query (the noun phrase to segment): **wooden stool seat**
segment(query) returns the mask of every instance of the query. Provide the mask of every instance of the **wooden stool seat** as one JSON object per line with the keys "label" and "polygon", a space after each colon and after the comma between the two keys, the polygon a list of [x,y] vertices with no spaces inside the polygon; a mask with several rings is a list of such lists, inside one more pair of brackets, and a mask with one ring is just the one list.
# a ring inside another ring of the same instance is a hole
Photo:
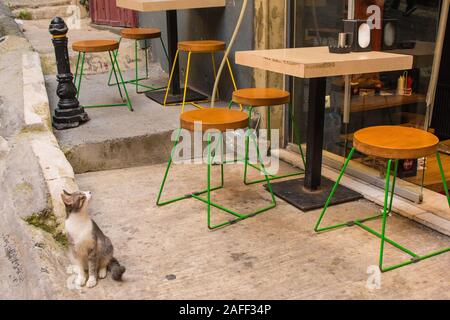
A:
{"label": "wooden stool seat", "polygon": [[121,35],[124,38],[130,39],[141,40],[160,38],[161,36],[161,30],[156,28],[127,28],[122,30]]}
{"label": "wooden stool seat", "polygon": [[255,107],[266,106],[271,106],[282,105],[286,104],[290,102],[290,93],[286,91],[274,88],[248,88],[246,89],[241,89],[234,92],[232,98],[234,103],[242,105]]}
{"label": "wooden stool seat", "polygon": [[367,155],[379,157],[387,159],[415,159],[431,155],[437,152],[439,140],[436,136],[426,131],[410,127],[394,126],[376,126],[360,130],[355,133],[353,139],[354,147],[359,151]]}
{"label": "wooden stool seat", "polygon": [[205,132],[210,129],[214,129],[222,132],[229,130],[243,129],[248,127],[249,115],[244,112],[236,110],[213,108],[211,109],[202,109],[190,111],[181,114],[180,118],[181,128],[192,131],[195,129],[195,122],[202,122],[202,131]]}
{"label": "wooden stool seat", "polygon": [[83,41],[78,41],[73,43],[72,47],[74,51],[79,52],[104,52],[117,50],[119,47],[119,42],[115,40],[85,40]]}
{"label": "wooden stool seat", "polygon": [[178,49],[181,51],[199,53],[209,53],[221,51],[225,51],[226,47],[226,46],[225,42],[221,41],[213,40],[201,40],[197,41],[182,41],[178,43]]}

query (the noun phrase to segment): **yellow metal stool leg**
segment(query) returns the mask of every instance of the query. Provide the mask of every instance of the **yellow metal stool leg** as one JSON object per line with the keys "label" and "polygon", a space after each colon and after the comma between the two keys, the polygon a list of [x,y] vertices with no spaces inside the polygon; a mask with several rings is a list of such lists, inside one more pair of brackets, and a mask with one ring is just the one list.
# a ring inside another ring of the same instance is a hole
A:
{"label": "yellow metal stool leg", "polygon": [[182,112],[183,114],[185,110],[186,96],[187,96],[188,84],[189,77],[190,67],[192,52],[189,52],[188,57],[186,72],[185,80],[185,84],[183,96],[182,107]]}
{"label": "yellow metal stool leg", "polygon": [[[227,59],[227,64],[230,75],[233,85],[234,90],[236,91],[238,90],[236,82],[233,71],[231,65],[231,64],[228,58]],[[241,103],[240,107],[240,111],[243,111],[243,106]],[[231,102],[230,105],[231,107]]]}
{"label": "yellow metal stool leg", "polygon": [[174,61],[171,71],[168,84],[166,91],[165,97],[164,100],[164,107],[166,107],[166,104],[170,89],[171,84],[172,82],[175,69],[179,56],[179,50],[177,50]]}

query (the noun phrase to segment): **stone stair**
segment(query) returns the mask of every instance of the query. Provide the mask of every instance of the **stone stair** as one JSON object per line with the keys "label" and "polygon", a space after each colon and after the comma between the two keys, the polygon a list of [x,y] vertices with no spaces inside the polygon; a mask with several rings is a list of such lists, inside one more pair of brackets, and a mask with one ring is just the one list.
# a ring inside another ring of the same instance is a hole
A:
{"label": "stone stair", "polygon": [[[56,74],[56,66],[54,52],[54,48],[51,41],[51,36],[48,32],[48,26],[51,19],[43,19],[39,20],[24,20],[23,23],[24,34],[31,43],[33,47],[40,54],[44,75]],[[73,73],[75,70],[77,59],[77,53],[72,50],[71,45],[74,41],[94,39],[119,39],[119,35],[110,31],[97,29],[91,25],[89,17],[80,21],[79,28],[71,27],[68,34],[69,42],[69,55]],[[84,74],[89,75],[109,72],[111,65],[108,53],[97,53],[86,55]],[[134,41],[124,39],[121,43],[120,52],[118,57],[120,66],[123,71],[134,68]],[[141,67],[145,57],[143,50],[139,50],[138,58],[141,62]]]}
{"label": "stone stair", "polygon": [[[9,5],[13,14],[18,18],[35,20],[46,19],[50,19],[56,16],[65,17],[69,17],[73,16],[77,14],[82,18],[86,17],[86,11],[83,7],[78,5],[76,9],[74,6],[75,1],[71,0],[51,0],[47,1],[25,0],[10,0]],[[77,10],[79,9],[78,13],[74,10]]]}

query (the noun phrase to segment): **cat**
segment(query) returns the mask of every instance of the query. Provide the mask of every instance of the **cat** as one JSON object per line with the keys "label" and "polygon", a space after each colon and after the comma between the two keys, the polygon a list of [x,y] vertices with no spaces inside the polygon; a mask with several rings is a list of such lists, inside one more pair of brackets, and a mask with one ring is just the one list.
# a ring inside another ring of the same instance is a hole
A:
{"label": "cat", "polygon": [[[113,246],[110,239],[104,235],[96,223],[90,217],[88,213],[88,204],[92,197],[91,192],[85,192],[79,191],[72,193],[63,190],[61,196],[66,208],[66,215],[65,228],[68,239],[70,256],[72,261],[78,268],[78,275],[76,279],[76,284],[81,287],[85,285],[90,288],[96,286],[98,278],[102,279],[107,277],[107,271],[111,272],[112,278],[116,281],[121,281],[126,268],[120,265],[118,261],[113,256]],[[86,277],[86,270],[89,277]]]}

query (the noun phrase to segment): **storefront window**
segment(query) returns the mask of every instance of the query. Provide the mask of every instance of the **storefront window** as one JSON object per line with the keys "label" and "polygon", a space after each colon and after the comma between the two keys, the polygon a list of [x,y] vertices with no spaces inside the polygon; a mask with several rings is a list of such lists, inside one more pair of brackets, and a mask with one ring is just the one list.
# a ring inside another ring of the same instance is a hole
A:
{"label": "storefront window", "polygon": [[[325,118],[325,158],[332,158],[339,163],[351,147],[353,134],[358,129],[378,125],[398,125],[425,128],[426,97],[432,69],[435,41],[438,29],[440,1],[436,0],[385,0],[355,0],[355,19],[367,19],[367,7],[374,4],[379,6],[382,16],[381,29],[371,31],[371,49],[414,55],[414,69],[401,72],[393,72],[355,75],[351,77],[352,94],[349,125],[343,124],[344,77],[329,78],[327,85],[327,93],[329,100]],[[337,34],[345,29],[343,20],[348,17],[347,0],[296,0],[294,8],[294,47],[326,46],[337,43]],[[437,166],[433,159],[429,159],[426,165],[423,159],[411,159],[401,163],[399,176],[410,183],[421,186],[424,176],[423,168]],[[302,124],[302,143],[305,139],[308,99],[308,80],[295,79],[293,89],[296,108],[296,116]],[[369,157],[357,153],[356,160],[366,175],[380,176],[385,169],[386,161]],[[435,188],[439,185],[440,176],[425,175],[424,187]]]}

